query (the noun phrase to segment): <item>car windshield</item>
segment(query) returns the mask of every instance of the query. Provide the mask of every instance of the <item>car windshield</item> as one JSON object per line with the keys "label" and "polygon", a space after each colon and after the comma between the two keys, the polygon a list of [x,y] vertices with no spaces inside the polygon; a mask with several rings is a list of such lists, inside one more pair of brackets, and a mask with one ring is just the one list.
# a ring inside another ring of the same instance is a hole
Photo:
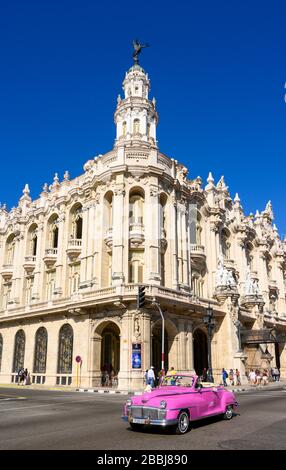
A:
{"label": "car windshield", "polygon": [[194,379],[192,376],[187,376],[176,374],[172,375],[167,375],[164,379],[162,383],[162,386],[179,386],[192,387]]}

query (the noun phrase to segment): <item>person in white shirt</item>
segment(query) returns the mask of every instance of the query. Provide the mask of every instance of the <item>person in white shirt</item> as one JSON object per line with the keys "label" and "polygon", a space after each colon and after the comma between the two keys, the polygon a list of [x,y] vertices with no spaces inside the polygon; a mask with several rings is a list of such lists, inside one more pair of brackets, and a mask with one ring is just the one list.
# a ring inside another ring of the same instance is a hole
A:
{"label": "person in white shirt", "polygon": [[153,389],[155,386],[155,379],[154,368],[152,365],[149,370],[148,368],[147,377],[148,385],[150,385]]}
{"label": "person in white shirt", "polygon": [[256,382],[256,374],[254,370],[252,368],[249,374],[249,378],[250,384],[251,386],[255,386]]}

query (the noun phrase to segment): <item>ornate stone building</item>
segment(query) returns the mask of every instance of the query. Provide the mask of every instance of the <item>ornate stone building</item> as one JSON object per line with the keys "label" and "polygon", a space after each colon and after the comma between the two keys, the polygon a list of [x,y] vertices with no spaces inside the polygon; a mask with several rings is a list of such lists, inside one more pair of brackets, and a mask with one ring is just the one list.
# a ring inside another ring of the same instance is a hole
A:
{"label": "ornate stone building", "polygon": [[[244,215],[238,194],[232,199],[222,176],[216,185],[210,172],[205,187],[200,177],[189,179],[187,167],[159,152],[156,136],[158,118],[155,99],[149,100],[150,80],[139,64],[135,63],[128,71],[123,82],[124,98],[118,97],[115,113],[116,139],[112,151],[85,162],[83,174],[71,181],[67,171],[62,181],[56,175],[51,186],[45,185],[38,199],[32,202],[27,184],[18,205],[9,212],[4,206],[0,211],[0,383],[16,382],[18,369],[22,366],[29,368],[34,383],[91,386],[101,385],[106,378],[121,389],[142,388],[144,372],[151,364],[161,369],[161,316],[152,301],[159,301],[165,320],[165,341],[166,367],[174,366],[176,370],[202,372],[203,367],[209,367],[207,331],[203,318],[209,305],[213,310],[215,324],[211,339],[211,357],[214,377],[219,380],[222,367],[240,369],[243,379],[246,368],[279,366],[282,376],[286,377],[286,281],[286,247],[274,226],[271,203],[260,213]],[[139,284],[146,285],[146,305],[138,311],[135,303]],[[80,356],[81,362],[76,363],[75,356]]]}

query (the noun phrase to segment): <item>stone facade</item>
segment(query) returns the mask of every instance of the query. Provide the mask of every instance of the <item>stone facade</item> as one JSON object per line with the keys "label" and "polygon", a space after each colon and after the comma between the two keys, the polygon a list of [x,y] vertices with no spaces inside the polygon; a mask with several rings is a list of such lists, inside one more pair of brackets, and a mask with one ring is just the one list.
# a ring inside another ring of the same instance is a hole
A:
{"label": "stone facade", "polygon": [[[90,386],[111,385],[124,389],[142,388],[144,372],[152,363],[158,370],[161,366],[161,317],[153,301],[159,302],[165,319],[165,341],[166,367],[174,366],[176,370],[202,372],[202,367],[209,367],[207,331],[203,318],[208,306],[212,307],[215,321],[211,339],[211,357],[214,377],[219,380],[221,368],[238,368],[245,379],[245,369],[278,365],[282,376],[286,377],[286,244],[279,238],[270,201],[264,211],[248,215],[244,214],[238,195],[232,200],[223,177],[216,184],[210,172],[205,187],[200,177],[189,179],[187,167],[159,152],[156,136],[158,118],[155,99],[149,100],[150,80],[140,64],[133,64],[123,80],[124,98],[118,97],[115,114],[116,138],[112,151],[85,162],[83,174],[71,181],[67,171],[60,183],[57,173],[51,186],[45,184],[39,198],[33,202],[27,184],[17,206],[9,211],[3,205],[0,210],[0,382],[7,383],[17,380],[17,370],[23,365],[28,368],[35,383]],[[144,308],[139,310],[136,303],[138,284],[146,286],[146,302]],[[81,362],[74,361],[80,355]]]}

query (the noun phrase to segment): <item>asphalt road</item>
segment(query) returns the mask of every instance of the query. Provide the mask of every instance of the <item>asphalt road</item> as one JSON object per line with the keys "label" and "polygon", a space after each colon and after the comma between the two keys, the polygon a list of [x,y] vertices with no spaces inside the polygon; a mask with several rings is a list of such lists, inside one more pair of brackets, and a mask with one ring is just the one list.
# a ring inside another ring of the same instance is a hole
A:
{"label": "asphalt road", "polygon": [[217,417],[194,423],[190,432],[181,436],[174,435],[169,430],[152,429],[141,432],[133,432],[121,418],[122,408],[127,396],[119,395],[101,395],[88,393],[35,390],[20,388],[16,389],[0,388],[0,449],[12,450],[16,449],[35,450],[68,449],[72,450],[83,449],[112,450],[193,450],[198,449],[221,450],[286,449],[286,389],[273,391],[259,390],[237,394],[239,405],[239,414],[230,421],[225,421]]}

